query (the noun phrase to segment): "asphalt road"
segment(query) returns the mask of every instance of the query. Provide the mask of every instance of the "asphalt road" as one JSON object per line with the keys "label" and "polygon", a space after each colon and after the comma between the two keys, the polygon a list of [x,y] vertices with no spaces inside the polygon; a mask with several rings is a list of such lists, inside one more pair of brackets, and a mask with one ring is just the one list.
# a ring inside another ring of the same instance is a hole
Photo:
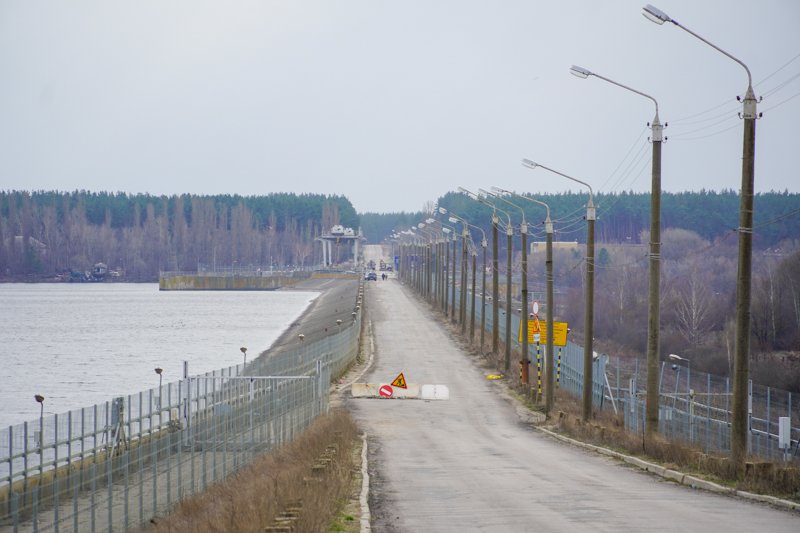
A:
{"label": "asphalt road", "polygon": [[448,385],[451,399],[445,401],[350,399],[346,403],[369,437],[370,504],[373,532],[415,532],[484,531],[489,532],[596,531],[726,531],[800,532],[800,515],[737,499],[683,487],[601,456],[556,441],[535,431],[516,416],[515,405],[501,394],[501,385],[484,377],[489,371],[480,367],[481,361],[459,349],[435,315],[395,279],[367,283],[366,302],[374,333],[375,363],[361,381],[389,382],[401,371],[409,383]]}

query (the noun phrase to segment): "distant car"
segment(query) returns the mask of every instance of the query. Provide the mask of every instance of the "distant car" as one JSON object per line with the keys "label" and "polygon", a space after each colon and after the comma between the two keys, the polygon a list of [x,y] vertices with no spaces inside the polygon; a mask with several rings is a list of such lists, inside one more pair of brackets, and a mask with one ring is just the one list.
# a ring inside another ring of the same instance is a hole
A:
{"label": "distant car", "polygon": [[367,273],[365,277],[365,280],[372,281],[377,281],[377,276],[376,272],[372,271],[371,271]]}

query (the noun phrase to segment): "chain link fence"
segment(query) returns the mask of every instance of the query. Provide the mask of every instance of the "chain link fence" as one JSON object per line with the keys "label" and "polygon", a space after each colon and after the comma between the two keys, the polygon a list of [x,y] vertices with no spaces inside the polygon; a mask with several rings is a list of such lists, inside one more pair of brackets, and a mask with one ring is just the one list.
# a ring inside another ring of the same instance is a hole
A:
{"label": "chain link fence", "polygon": [[[676,364],[662,363],[659,378],[659,431],[670,440],[696,445],[708,453],[730,454],[731,412],[732,385],[729,378],[692,370],[685,359]],[[750,453],[766,460],[800,463],[800,394],[756,384],[750,380],[748,394],[748,447]],[[637,360],[627,365],[620,358],[598,353],[593,363],[593,405],[600,409],[608,409],[623,417],[629,431],[640,433],[644,431],[646,390],[642,388],[646,381],[646,371],[640,371]],[[580,399],[583,391],[583,347],[569,341],[564,348],[555,347],[554,361],[558,385]],[[485,346],[490,349],[493,326],[491,297],[487,294],[484,310],[481,304],[480,281],[474,298],[475,342],[479,342],[481,324],[485,323]],[[531,365],[531,385],[540,398],[543,380],[546,346],[534,343],[528,346]],[[454,296],[457,319],[461,296],[460,277],[457,270],[454,293],[451,277],[447,276],[447,285],[441,294],[447,295],[448,313]],[[519,340],[520,312],[515,312],[513,303],[510,334],[512,351],[521,352]],[[506,338],[506,310],[500,301],[498,320],[499,339],[504,343]],[[471,321],[473,302],[472,291],[468,287],[465,317]],[[779,440],[781,418],[786,432],[784,443]],[[414,287],[413,279],[408,283]]]}
{"label": "chain link fence", "polygon": [[4,531],[126,531],[145,527],[153,517],[167,513],[174,504],[243,468],[258,455],[288,443],[318,416],[328,410],[328,386],[357,358],[362,318],[359,312],[353,320],[320,338],[282,346],[247,364],[190,377],[186,363],[182,380],[71,412],[47,416],[0,430],[0,528]]}

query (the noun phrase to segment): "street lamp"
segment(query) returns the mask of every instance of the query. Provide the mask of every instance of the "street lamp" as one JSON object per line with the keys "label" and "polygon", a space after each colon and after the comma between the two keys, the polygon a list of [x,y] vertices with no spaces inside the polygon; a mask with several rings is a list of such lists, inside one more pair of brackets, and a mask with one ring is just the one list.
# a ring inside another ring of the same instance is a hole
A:
{"label": "street lamp", "polygon": [[546,211],[545,227],[546,235],[546,289],[547,293],[546,334],[546,347],[545,364],[546,368],[545,381],[545,414],[549,415],[554,403],[555,371],[553,357],[553,326],[555,306],[553,284],[554,279],[553,272],[553,224],[551,220],[549,205],[542,201],[503,189],[495,187],[497,191],[518,197],[545,207]]}
{"label": "street lamp", "polygon": [[39,458],[40,462],[39,466],[40,478],[40,484],[42,480],[43,464],[43,443],[44,439],[43,424],[43,405],[45,397],[39,394],[35,394],[34,397],[36,402],[40,404],[40,419],[39,442]]}
{"label": "street lamp", "polygon": [[240,351],[242,352],[244,357],[243,364],[243,370],[246,365],[246,359],[247,347],[240,347]]}
{"label": "street lamp", "polygon": [[682,357],[676,354],[668,354],[668,358],[673,361],[684,361],[687,366],[687,390],[691,390],[690,384],[691,374],[690,365],[690,361],[688,358]]}
{"label": "street lamp", "polygon": [[162,381],[162,375],[163,369],[159,367],[154,368],[155,373],[159,376],[159,385],[158,406],[158,407],[160,411],[162,405],[161,401]]}
{"label": "street lamp", "polygon": [[499,226],[499,219],[496,214],[497,210],[507,216],[506,230],[507,240],[506,297],[506,329],[504,369],[508,372],[510,368],[511,322],[511,313],[510,309],[511,301],[511,263],[513,248],[513,228],[509,214],[492,203],[483,196],[477,195],[459,186],[459,191],[463,192],[476,200],[489,206],[493,209],[492,221],[493,225],[493,346],[493,352],[497,354],[499,330],[499,284],[498,245],[497,230]]}
{"label": "street lamp", "polygon": [[[486,283],[486,273],[487,251],[488,242],[485,231],[479,226],[469,223],[464,219],[454,213],[450,212],[451,217],[461,221],[468,226],[480,231],[482,236],[481,245],[483,252],[483,268],[481,284],[482,294],[481,308],[482,310],[481,315],[482,319],[481,328],[481,353],[483,353],[483,348],[485,337],[485,325],[486,315],[485,311]],[[471,316],[470,339],[474,341],[474,331],[475,327],[474,320],[474,312],[475,288],[473,287],[473,302]],[[438,208],[439,213],[444,215],[448,214],[448,210],[442,206]],[[475,265],[473,263],[473,286],[475,282],[474,269]]]}
{"label": "street lamp", "polygon": [[742,168],[738,249],[738,264],[736,310],[736,328],[732,417],[731,449],[733,463],[742,468],[747,453],[748,411],[747,399],[748,393],[751,302],[753,206],[754,186],[755,122],[757,115],[757,102],[752,87],[752,77],[748,67],[740,60],[682,25],[654,6],[647,4],[643,9],[643,16],[660,25],[666,22],[670,22],[728,57],[743,67],[747,73],[748,84],[742,104],[743,110],[740,116],[744,122]]}
{"label": "street lamp", "polygon": [[[520,210],[522,218],[520,227],[522,256],[521,257],[521,297],[523,304],[524,313],[520,313],[520,317],[522,329],[522,342],[521,349],[522,353],[521,364],[521,382],[525,385],[529,383],[529,357],[528,334],[528,320],[526,319],[528,300],[528,281],[527,276],[528,272],[527,251],[527,225],[524,210],[501,195],[497,194],[493,194],[494,197]],[[496,187],[492,187],[493,191],[498,192],[503,192],[503,190]]]}
{"label": "street lamp", "polygon": [[593,188],[587,183],[527,159],[523,159],[521,164],[532,169],[539,167],[583,185],[589,189],[589,198],[586,215],[587,225],[586,262],[586,281],[584,353],[583,413],[582,417],[584,422],[590,420],[592,413],[592,381],[593,331],[594,301],[594,228],[596,217],[596,209],[593,202]]}
{"label": "street lamp", "polygon": [[468,282],[468,272],[469,270],[467,262],[468,258],[468,252],[467,239],[470,237],[468,228],[469,224],[464,218],[451,214],[448,220],[452,223],[461,223],[462,227],[462,256],[460,278],[461,289],[460,293],[459,312],[459,318],[461,325],[462,335],[466,330],[466,290]]}
{"label": "street lamp", "polygon": [[663,127],[659,122],[658,102],[652,96],[573,64],[569,72],[582,79],[593,76],[651,100],[655,106],[655,117],[650,125],[652,132],[651,212],[650,229],[650,242],[648,291],[648,328],[646,358],[647,362],[646,430],[651,435],[658,431],[659,406],[658,375],[658,365],[660,346],[660,215],[661,193],[661,158]]}
{"label": "street lamp", "polygon": [[45,399],[45,397],[39,394],[35,394],[34,397],[36,402],[40,404],[40,419],[43,418],[43,403]]}

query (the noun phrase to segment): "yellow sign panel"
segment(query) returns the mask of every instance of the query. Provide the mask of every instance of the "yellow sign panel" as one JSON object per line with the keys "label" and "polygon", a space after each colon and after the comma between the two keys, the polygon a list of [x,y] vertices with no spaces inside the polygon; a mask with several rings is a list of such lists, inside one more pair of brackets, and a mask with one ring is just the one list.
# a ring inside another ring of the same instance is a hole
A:
{"label": "yellow sign panel", "polygon": [[391,384],[392,386],[400,388],[406,389],[407,387],[406,381],[403,373],[401,372],[395,379]]}
{"label": "yellow sign panel", "polygon": [[[547,333],[547,321],[539,319],[528,319],[528,342],[531,344],[535,343],[546,344],[547,340],[546,331]],[[556,346],[566,346],[567,338],[568,323],[553,321],[553,344]],[[518,341],[522,343],[522,324],[520,324]]]}

